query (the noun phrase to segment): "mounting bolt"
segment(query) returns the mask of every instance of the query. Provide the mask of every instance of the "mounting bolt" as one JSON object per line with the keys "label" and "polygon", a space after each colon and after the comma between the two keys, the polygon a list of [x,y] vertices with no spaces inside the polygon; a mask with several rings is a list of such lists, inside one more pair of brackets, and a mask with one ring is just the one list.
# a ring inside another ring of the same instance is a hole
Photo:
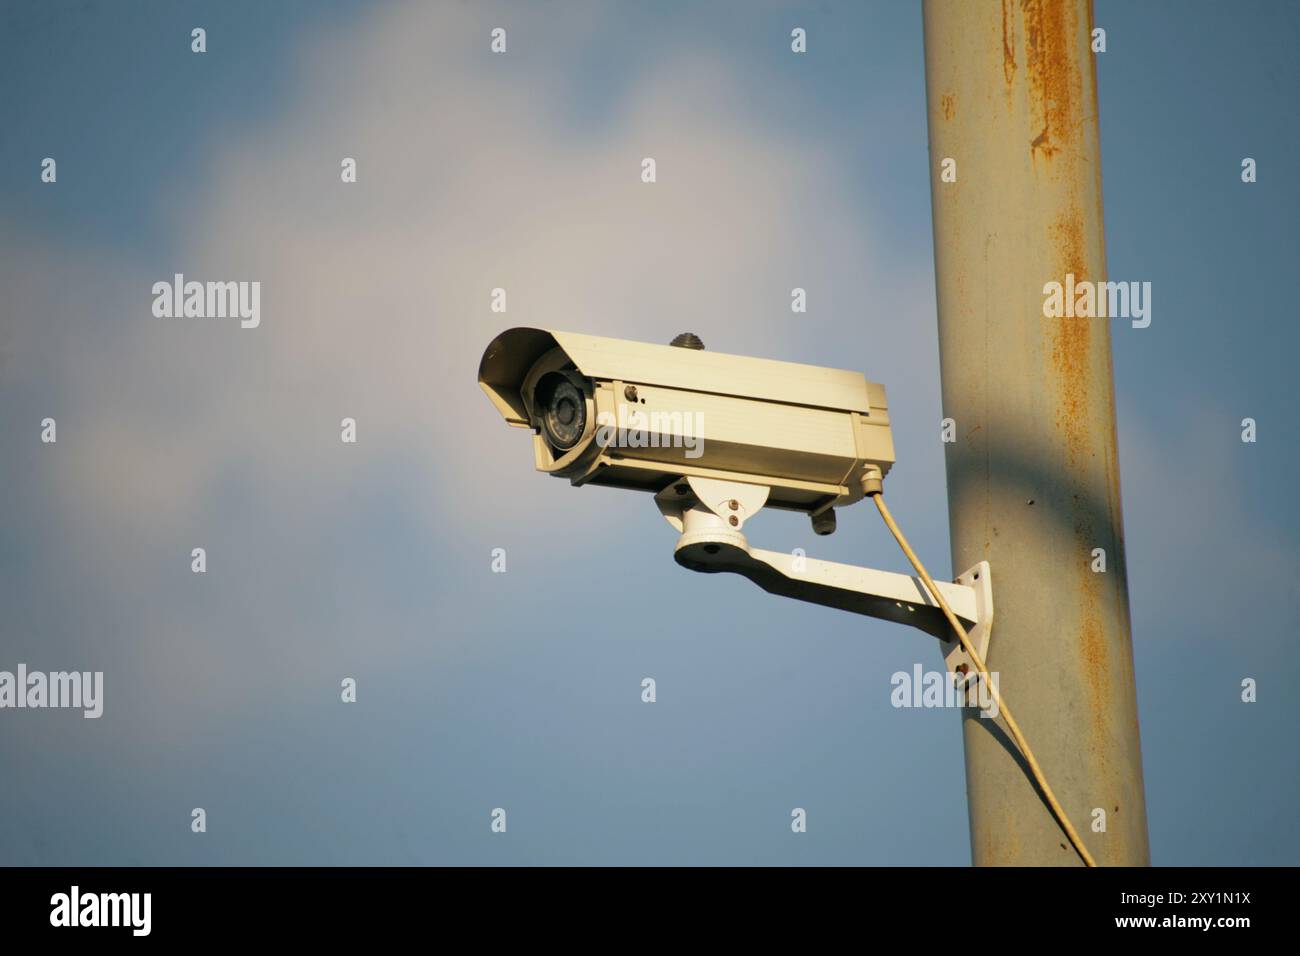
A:
{"label": "mounting bolt", "polygon": [[627,385],[624,390],[624,395],[627,401],[632,402],[636,402],[638,399],[638,393],[636,387],[632,385]]}
{"label": "mounting bolt", "polygon": [[739,525],[739,520],[737,516],[733,515],[729,517],[729,521],[730,525],[735,526]]}
{"label": "mounting bolt", "polygon": [[730,510],[735,511],[739,509],[739,502],[735,499],[731,499],[728,503]]}

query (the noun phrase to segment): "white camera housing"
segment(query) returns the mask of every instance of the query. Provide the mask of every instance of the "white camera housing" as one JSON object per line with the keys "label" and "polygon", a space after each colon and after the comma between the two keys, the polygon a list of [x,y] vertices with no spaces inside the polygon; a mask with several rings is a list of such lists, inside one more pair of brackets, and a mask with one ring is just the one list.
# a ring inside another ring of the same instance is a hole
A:
{"label": "white camera housing", "polygon": [[[743,528],[765,506],[808,513],[818,534],[834,531],[834,507],[858,501],[872,488],[876,493],[895,459],[884,388],[855,372],[703,351],[694,336],[678,337],[693,344],[675,347],[530,328],[514,328],[497,335],[482,356],[477,380],[509,425],[533,429],[536,468],[580,485],[589,483],[653,492],[657,507],[679,536],[674,552],[676,563],[696,572],[740,574],[772,594],[909,625],[940,638],[948,669],[966,685],[976,670],[974,660],[952,636],[938,602],[919,578],[749,547]],[[972,646],[985,658],[993,619],[991,568],[981,561],[951,583],[935,583],[953,612],[966,625]],[[620,422],[619,404],[643,411],[653,443],[615,444],[600,435],[601,422]]]}
{"label": "white camera housing", "polygon": [[834,526],[832,509],[862,499],[864,473],[876,468],[883,478],[895,460],[885,389],[856,372],[679,347],[532,328],[511,328],[491,341],[480,362],[478,382],[509,425],[533,429],[536,468],[578,484],[594,484],[658,493],[683,478],[715,479],[767,487],[766,506],[808,513],[818,531],[828,533]]}

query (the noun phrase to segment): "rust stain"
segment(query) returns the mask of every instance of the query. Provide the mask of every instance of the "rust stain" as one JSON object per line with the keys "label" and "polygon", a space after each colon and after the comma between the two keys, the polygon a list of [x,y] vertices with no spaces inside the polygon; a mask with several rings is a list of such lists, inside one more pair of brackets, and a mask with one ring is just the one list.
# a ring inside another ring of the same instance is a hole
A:
{"label": "rust stain", "polygon": [[[1108,616],[1110,575],[1119,570],[1110,567],[1107,574],[1093,572],[1090,567],[1081,567],[1077,573],[1079,592],[1078,658],[1088,714],[1086,741],[1089,762],[1093,770],[1092,786],[1110,794],[1123,783],[1115,779],[1111,760],[1113,732],[1111,715],[1113,707],[1115,656],[1107,635],[1114,631],[1113,619]],[[1074,532],[1076,547],[1081,555],[1090,555],[1093,548],[1103,547],[1108,555],[1115,555],[1110,527],[1096,528],[1086,497],[1075,493],[1072,503],[1075,517]]]}
{"label": "rust stain", "polygon": [[1106,769],[1108,749],[1106,745],[1110,735],[1108,716],[1111,687],[1109,659],[1104,631],[1099,616],[1098,597],[1095,587],[1086,586],[1084,597],[1084,614],[1080,634],[1080,652],[1084,667],[1083,674],[1089,700],[1091,734],[1089,740],[1089,749],[1095,765],[1103,767],[1103,779],[1096,782],[1104,784],[1109,782],[1109,775]]}
{"label": "rust stain", "polygon": [[1093,3],[1089,0],[1087,7],[1087,21],[1085,25],[1089,54],[1088,71],[1090,75],[1091,91],[1091,102],[1095,111],[1098,101],[1096,60],[1092,59],[1091,48],[1091,41],[1095,23]]}
{"label": "rust stain", "polygon": [[[1079,748],[1079,762],[1088,769],[1088,792],[1109,795],[1124,787],[1122,780],[1117,780],[1110,754],[1113,740],[1110,715],[1110,705],[1113,688],[1110,654],[1106,635],[1104,603],[1100,579],[1105,576],[1085,571],[1082,575],[1076,649],[1080,680],[1084,694],[1083,704],[1087,711]],[[1094,855],[1107,856],[1112,864],[1122,862],[1121,843],[1100,847],[1093,846]],[[1084,522],[1075,525],[1076,541],[1088,548],[1094,547],[1095,540]],[[1106,802],[1103,795],[1097,802]]]}
{"label": "rust stain", "polygon": [[[1085,167],[1093,144],[1085,140],[1086,121],[1095,105],[1095,73],[1083,31],[1091,19],[1079,14],[1078,4],[1061,0],[1019,0],[1025,34],[1026,78],[1032,135],[1029,142],[1031,158],[1044,188],[1057,190],[1062,210],[1046,230],[1053,279],[1065,285],[1070,274],[1075,285],[1104,279],[1100,197],[1090,194],[1092,175]],[[1054,424],[1062,438],[1065,472],[1072,477],[1073,547],[1082,558],[1101,546],[1114,561],[1118,542],[1106,514],[1118,519],[1113,428],[1098,430],[1098,410],[1108,398],[1094,390],[1108,387],[1109,341],[1106,317],[1064,317],[1054,320],[1046,348],[1047,377],[1054,389]],[[1078,622],[1073,641],[1086,715],[1078,755],[1090,769],[1089,789],[1101,795],[1124,790],[1113,759],[1112,703],[1121,666],[1107,637],[1114,628],[1111,581],[1120,568],[1108,568],[1109,574],[1094,573],[1084,562],[1070,575]],[[1105,475],[1109,502],[1093,501],[1091,478],[1100,468]],[[1105,504],[1100,515],[1092,509]]]}
{"label": "rust stain", "polygon": [[1026,35],[1027,76],[1031,110],[1040,122],[1040,130],[1029,145],[1035,162],[1040,155],[1050,160],[1063,148],[1076,145],[1082,126],[1078,110],[1082,78],[1077,31],[1080,25],[1073,15],[1073,5],[1063,0],[1020,0]]}
{"label": "rust stain", "polygon": [[1004,81],[1008,89],[1012,86],[1016,71],[1016,41],[1014,0],[1002,0],[1002,36]]}
{"label": "rust stain", "polygon": [[[1106,319],[1079,317],[1057,319],[1050,348],[1050,377],[1056,388],[1056,428],[1063,433],[1067,470],[1078,477],[1080,490],[1087,484],[1086,475],[1096,454],[1090,424],[1095,414],[1091,385],[1097,381],[1096,353],[1107,341],[1095,324]],[[1079,620],[1077,636],[1079,661],[1088,714],[1087,732],[1084,744],[1090,764],[1098,776],[1097,785],[1109,791],[1111,772],[1108,758],[1110,734],[1109,715],[1113,686],[1105,614],[1106,600],[1101,591],[1105,577],[1082,565],[1074,576],[1078,586]],[[1096,253],[1089,248],[1085,220],[1076,200],[1051,226],[1050,235],[1062,283],[1070,273],[1076,283],[1095,279],[1090,263]],[[1110,529],[1095,527],[1086,496],[1076,493],[1072,497],[1076,554],[1090,555],[1093,548],[1101,546],[1113,555]]]}
{"label": "rust stain", "polygon": [[1005,862],[1010,865],[1015,865],[1019,860],[1021,856],[1017,815],[1008,804],[1003,829],[1003,846]]}
{"label": "rust stain", "polygon": [[945,121],[952,119],[956,112],[955,96],[950,93],[943,93],[940,98],[940,111]]}
{"label": "rust stain", "polygon": [[[1050,359],[1059,394],[1056,412],[1056,427],[1065,433],[1069,464],[1075,468],[1082,464],[1080,457],[1088,453],[1088,418],[1090,407],[1089,388],[1093,325],[1096,319],[1063,317],[1054,321],[1055,333],[1052,340]],[[1054,257],[1061,271],[1054,279],[1065,284],[1067,275],[1073,275],[1075,283],[1091,280],[1084,220],[1077,204],[1073,204],[1049,228],[1049,238],[1056,253]]]}

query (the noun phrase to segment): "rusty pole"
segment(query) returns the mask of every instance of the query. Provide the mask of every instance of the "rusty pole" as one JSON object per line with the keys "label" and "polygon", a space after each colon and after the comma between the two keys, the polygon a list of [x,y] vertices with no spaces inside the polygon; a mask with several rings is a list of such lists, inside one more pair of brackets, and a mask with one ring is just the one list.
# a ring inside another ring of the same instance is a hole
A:
{"label": "rusty pole", "polygon": [[[1145,865],[1149,860],[1120,501],[1109,327],[1114,318],[1044,318],[1045,283],[1106,279],[1092,15],[1089,0],[925,0],[924,23],[943,415],[956,421],[956,442],[945,445],[953,568],[990,561],[996,614],[987,662],[1058,798],[1099,865]],[[1007,735],[993,722],[970,714],[963,718],[973,862],[977,865],[1075,865],[1081,862],[1043,801]],[[943,160],[955,160],[956,182],[943,182]]]}

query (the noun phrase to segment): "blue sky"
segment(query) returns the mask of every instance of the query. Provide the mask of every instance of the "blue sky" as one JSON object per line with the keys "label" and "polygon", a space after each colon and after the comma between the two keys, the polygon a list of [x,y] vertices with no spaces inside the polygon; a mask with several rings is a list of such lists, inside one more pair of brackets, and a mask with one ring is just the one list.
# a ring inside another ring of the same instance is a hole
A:
{"label": "blue sky", "polygon": [[[502,428],[472,379],[481,350],[501,327],[528,324],[662,342],[689,328],[718,350],[858,369],[888,386],[898,459],[890,503],[935,573],[948,573],[920,8],[917,4],[10,4],[0,16],[0,119],[0,478],[8,499],[0,514],[0,668],[104,670],[105,717],[93,722],[67,711],[0,712],[0,863],[490,863],[963,864],[970,862],[958,716],[889,706],[890,674],[940,660],[928,637],[765,595],[743,580],[689,574],[670,560],[674,538],[647,496],[571,487],[533,472],[524,434]],[[1297,258],[1296,8],[1283,4],[1096,4],[1109,44],[1098,65],[1109,275],[1154,283],[1151,328],[1113,328],[1123,496],[1153,863],[1297,863],[1294,633],[1300,520],[1288,479],[1295,446],[1293,275]],[[753,545],[903,571],[902,560],[869,507],[843,511],[837,535],[817,539],[796,515],[764,514],[747,528]],[[154,319],[150,287],[173,275],[262,281],[262,327]],[[508,28],[508,55],[487,52],[493,26]],[[809,314],[790,315],[791,287],[808,289]],[[659,161],[653,191],[638,182],[644,155]],[[339,183],[341,157],[358,158],[359,182]],[[338,442],[342,416],[358,419],[357,445]],[[808,29],[809,53],[788,53],[794,25]],[[495,286],[509,289],[508,316],[487,309]],[[341,677],[358,679],[358,703],[339,703]],[[1240,183],[1241,157],[1259,161],[1259,183]],[[190,573],[190,548],[207,548],[209,572]],[[808,833],[790,833],[790,808],[808,809]],[[1239,703],[1241,678],[1259,681],[1259,702]],[[508,809],[506,837],[488,830],[493,807]],[[43,417],[58,420],[58,444],[38,442]],[[208,53],[189,52],[192,27],[207,27]],[[44,156],[58,159],[58,184],[38,181]],[[207,809],[208,833],[190,833],[190,808]],[[1259,421],[1258,443],[1238,440],[1244,416]],[[507,549],[508,573],[490,573],[495,547]],[[640,702],[644,676],[656,678],[658,702]]]}

